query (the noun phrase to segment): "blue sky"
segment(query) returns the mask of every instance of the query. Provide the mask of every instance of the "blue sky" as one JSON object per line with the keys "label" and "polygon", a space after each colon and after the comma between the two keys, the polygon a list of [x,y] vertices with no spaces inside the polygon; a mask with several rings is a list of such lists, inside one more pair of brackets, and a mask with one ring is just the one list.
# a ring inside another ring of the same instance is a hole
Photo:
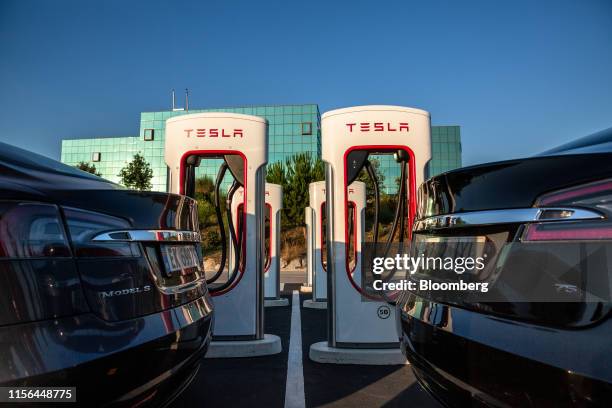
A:
{"label": "blue sky", "polygon": [[169,108],[169,89],[190,87],[192,108],[260,104],[319,103],[321,111],[358,104],[398,104],[430,110],[433,124],[457,124],[462,126],[464,165],[530,155],[585,134],[612,126],[612,1],[396,1],[114,1],[0,1],[0,140],[59,159],[61,138],[137,135],[140,112]]}

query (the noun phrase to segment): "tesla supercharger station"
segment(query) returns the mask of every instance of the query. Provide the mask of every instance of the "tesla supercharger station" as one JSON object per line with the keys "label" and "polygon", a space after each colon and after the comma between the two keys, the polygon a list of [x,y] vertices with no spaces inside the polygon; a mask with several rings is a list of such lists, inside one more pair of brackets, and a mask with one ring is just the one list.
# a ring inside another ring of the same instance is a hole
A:
{"label": "tesla supercharger station", "polygon": [[[309,206],[305,208],[307,236],[308,278],[312,288],[312,298],[304,301],[303,306],[307,308],[322,309],[327,308],[327,276],[324,248],[326,221],[325,209],[326,195],[325,180],[309,184]],[[355,180],[347,189],[349,211],[355,214],[354,223],[357,234],[352,235],[358,242],[365,235],[364,214],[366,203],[366,189],[364,183]],[[356,253],[358,245],[353,246]]]}
{"label": "tesla supercharger station", "polygon": [[[322,157],[326,167],[327,252],[328,296],[327,320],[328,328],[328,342],[314,343],[310,349],[310,358],[316,362],[350,364],[405,364],[406,360],[400,351],[394,307],[383,300],[370,300],[361,285],[361,254],[356,257],[357,266],[351,270],[348,266],[347,257],[349,252],[348,197],[347,190],[361,169],[368,169],[369,175],[372,167],[368,160],[369,154],[393,154],[403,168],[399,191],[406,195],[406,200],[397,200],[406,207],[408,235],[416,212],[416,187],[423,181],[426,165],[431,157],[430,117],[428,112],[417,109],[394,106],[361,106],[328,111],[322,117]],[[361,242],[357,241],[357,251],[361,249]]]}
{"label": "tesla supercharger station", "polygon": [[[230,213],[226,220],[230,234],[229,243],[222,239],[222,261],[218,270],[208,283],[210,293],[213,297],[215,318],[213,329],[213,340],[206,357],[244,357],[279,353],[281,349],[280,339],[276,336],[264,334],[263,247],[265,166],[267,162],[267,121],[259,117],[240,114],[215,112],[183,115],[166,120],[165,137],[165,160],[169,170],[169,192],[195,197],[195,169],[206,159],[218,159],[221,163],[215,184],[215,205],[220,226],[219,231],[225,237],[224,223],[221,212],[219,188],[225,176],[230,174],[233,178],[232,193],[228,195],[229,209],[237,188],[243,187],[245,192],[240,199],[244,209],[243,215],[235,227]],[[227,246],[233,246],[234,250],[241,247],[239,255],[243,260],[244,268],[234,268],[224,282],[216,282],[223,274],[225,261],[228,257]]]}
{"label": "tesla supercharger station", "polygon": [[[264,215],[265,225],[264,236],[266,243],[264,250],[265,259],[264,264],[264,307],[284,306],[288,306],[288,298],[280,298],[280,245],[281,223],[282,197],[282,186],[277,184],[265,183],[265,206]],[[237,200],[232,200],[232,213],[235,220],[237,220],[242,211],[243,206],[241,202],[244,190],[240,187],[236,192]],[[230,269],[235,261],[234,251],[231,251],[230,261]]]}

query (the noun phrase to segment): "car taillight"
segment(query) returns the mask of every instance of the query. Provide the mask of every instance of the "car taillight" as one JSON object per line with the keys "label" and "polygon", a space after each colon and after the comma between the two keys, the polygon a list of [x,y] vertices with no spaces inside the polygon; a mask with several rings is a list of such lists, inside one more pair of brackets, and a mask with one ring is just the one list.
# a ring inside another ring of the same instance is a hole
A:
{"label": "car taillight", "polygon": [[[602,215],[600,219],[572,221],[544,222],[535,224],[531,224],[526,227],[522,241],[564,241],[587,240],[601,240],[612,239],[612,180],[603,180],[545,194],[537,200],[536,207],[586,208],[596,211]],[[539,219],[545,220],[546,216]]]}
{"label": "car taillight", "polygon": [[63,208],[69,235],[77,257],[109,257],[126,256],[133,257],[140,256],[140,251],[138,243],[124,242],[99,242],[92,240],[95,236],[107,231],[131,229],[131,225],[127,220],[103,214],[70,208]]}
{"label": "car taillight", "polygon": [[58,207],[53,204],[3,201],[0,204],[0,258],[8,258],[15,259],[47,257],[67,257],[71,255]]}

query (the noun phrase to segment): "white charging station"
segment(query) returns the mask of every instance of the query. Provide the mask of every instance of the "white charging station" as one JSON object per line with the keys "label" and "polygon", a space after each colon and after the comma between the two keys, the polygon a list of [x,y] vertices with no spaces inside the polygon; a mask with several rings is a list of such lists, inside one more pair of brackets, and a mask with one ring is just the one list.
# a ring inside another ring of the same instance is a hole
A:
{"label": "white charging station", "polygon": [[[191,196],[195,196],[195,170],[203,159],[222,159],[216,187],[217,198],[219,186],[226,172],[230,173],[234,178],[233,188],[243,187],[245,192],[240,199],[244,209],[242,218],[234,229],[230,228],[229,246],[234,245],[234,249],[240,248],[240,255],[244,268],[235,268],[224,283],[209,282],[209,291],[213,297],[215,318],[213,329],[213,339],[206,357],[245,357],[280,353],[281,349],[280,337],[264,334],[264,298],[263,275],[264,260],[263,245],[265,203],[264,199],[265,167],[267,160],[267,121],[259,117],[240,114],[215,112],[183,115],[166,120],[165,143],[165,160],[169,170],[169,192]],[[222,276],[224,261],[215,277]],[[218,201],[215,206],[221,211]]]}
{"label": "white charging station", "polygon": [[[349,268],[348,216],[349,212],[347,188],[367,161],[369,154],[396,154],[400,161],[404,177],[400,183],[400,189],[406,196],[406,200],[398,200],[407,210],[407,225],[401,227],[411,229],[416,209],[416,187],[424,180],[425,168],[431,157],[430,114],[424,110],[395,106],[360,106],[329,111],[322,115],[322,157],[326,167],[327,242],[328,306],[327,310],[328,342],[314,343],[310,349],[310,358],[315,361],[325,363],[356,364],[405,364],[406,360],[400,351],[395,308],[384,301],[368,299],[360,285],[361,277],[360,253],[356,258],[356,268]],[[361,247],[361,242],[357,241],[357,252]]]}
{"label": "white charging station", "polygon": [[[307,264],[308,280],[311,284],[312,290],[312,298],[304,301],[303,306],[307,308],[322,309],[327,308],[327,276],[324,245],[325,237],[326,212],[325,207],[326,197],[325,180],[309,184],[309,206],[305,208],[306,215],[307,243],[307,254],[308,260]],[[366,203],[366,188],[364,183],[355,180],[347,189],[349,209],[355,214],[354,223],[357,234],[353,236],[356,241],[353,247],[356,253],[358,246],[357,241],[361,242],[361,237],[365,235],[364,214]]]}
{"label": "white charging station", "polygon": [[[266,243],[264,250],[265,257],[264,266],[264,307],[289,306],[288,299],[280,296],[281,287],[280,282],[280,250],[282,198],[282,186],[277,184],[267,183],[265,185],[264,236]],[[236,221],[242,212],[242,199],[244,190],[240,187],[235,194],[237,200],[232,201],[232,214]],[[234,251],[230,250],[230,269],[235,261]]]}

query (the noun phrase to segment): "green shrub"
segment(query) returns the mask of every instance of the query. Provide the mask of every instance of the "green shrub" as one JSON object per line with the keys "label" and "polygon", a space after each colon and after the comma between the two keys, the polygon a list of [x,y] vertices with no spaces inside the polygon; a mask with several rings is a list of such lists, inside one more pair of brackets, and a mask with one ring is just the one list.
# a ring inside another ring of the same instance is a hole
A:
{"label": "green shrub", "polygon": [[219,233],[213,228],[203,231],[202,238],[202,243],[206,249],[208,251],[217,249],[221,247],[221,241]]}

